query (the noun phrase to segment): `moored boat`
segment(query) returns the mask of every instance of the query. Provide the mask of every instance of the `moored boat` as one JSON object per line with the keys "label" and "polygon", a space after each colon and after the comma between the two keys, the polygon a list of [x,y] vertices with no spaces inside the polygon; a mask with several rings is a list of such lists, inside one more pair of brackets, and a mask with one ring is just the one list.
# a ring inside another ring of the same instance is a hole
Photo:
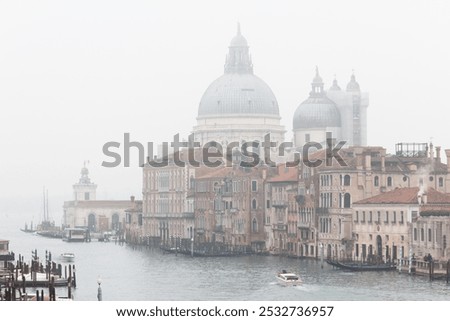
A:
{"label": "moored boat", "polygon": [[352,262],[346,263],[337,261],[329,260],[329,259],[325,261],[331,265],[338,268],[345,270],[356,271],[386,271],[395,270],[396,266],[395,265],[386,263],[387,264],[371,264],[359,262]]}

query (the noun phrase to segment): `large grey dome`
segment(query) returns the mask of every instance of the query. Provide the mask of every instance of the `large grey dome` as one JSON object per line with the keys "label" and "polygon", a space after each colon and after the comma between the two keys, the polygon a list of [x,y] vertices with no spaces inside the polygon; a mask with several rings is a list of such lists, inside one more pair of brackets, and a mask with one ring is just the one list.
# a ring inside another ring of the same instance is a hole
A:
{"label": "large grey dome", "polygon": [[341,127],[341,119],[339,110],[331,100],[325,97],[310,97],[299,106],[294,113],[293,124],[293,129],[317,128],[334,127]]}
{"label": "large grey dome", "polygon": [[212,82],[203,95],[199,105],[198,116],[219,116],[235,114],[268,115],[274,115],[279,117],[279,110],[276,98],[269,86],[262,80],[253,74],[253,66],[247,41],[242,35],[238,23],[237,33],[233,38],[230,44],[224,68],[224,75]]}
{"label": "large grey dome", "polygon": [[250,73],[227,73],[214,81],[206,90],[200,102],[198,116],[220,115],[233,114],[267,114],[279,116],[279,108],[275,96],[269,86],[262,80],[258,77]]}

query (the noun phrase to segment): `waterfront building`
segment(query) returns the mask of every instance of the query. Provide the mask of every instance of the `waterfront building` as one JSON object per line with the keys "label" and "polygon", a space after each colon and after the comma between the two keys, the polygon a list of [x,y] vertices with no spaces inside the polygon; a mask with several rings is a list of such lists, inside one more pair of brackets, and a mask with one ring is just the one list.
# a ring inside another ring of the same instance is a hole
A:
{"label": "waterfront building", "polygon": [[143,227],[142,201],[135,200],[135,196],[131,196],[130,200],[132,204],[131,207],[125,210],[125,239],[127,243],[136,244],[141,244],[150,240],[145,237]]}
{"label": "waterfront building", "polygon": [[73,200],[64,202],[63,209],[63,225],[70,228],[81,227],[87,228],[92,232],[118,231],[122,231],[124,227],[125,210],[131,207],[132,203],[130,200],[96,200],[96,191],[97,185],[92,182],[89,177],[89,171],[85,165],[81,171],[81,176],[78,182],[73,185],[74,196]]}
{"label": "waterfront building", "polygon": [[297,198],[298,192],[298,167],[286,167],[284,163],[277,166],[277,173],[268,179],[266,184],[265,201],[265,224],[267,244],[267,248],[271,254],[280,255],[293,255],[297,254],[299,250],[298,237],[298,222],[299,220]]}
{"label": "waterfront building", "polygon": [[166,166],[158,167],[145,164],[143,168],[143,202],[142,206],[143,222],[143,233],[154,245],[167,245],[174,244],[183,240],[189,240],[193,237],[194,221],[194,217],[193,200],[188,198],[188,193],[190,185],[192,185],[195,177],[195,168],[187,162],[188,153],[179,152],[180,161],[185,162],[185,166],[180,166],[174,162],[174,154],[170,155]]}
{"label": "waterfront building", "polygon": [[353,235],[355,242],[352,255],[355,260],[370,261],[393,261],[414,254],[415,257],[420,258],[431,252],[438,258],[445,257],[446,253],[446,235],[448,235],[450,224],[448,213],[450,206],[450,196],[437,191],[433,188],[422,187],[399,188],[353,203]]}
{"label": "waterfront building", "polygon": [[278,102],[270,87],[260,78],[253,73],[253,65],[247,41],[241,33],[238,23],[238,29],[229,46],[229,51],[225,61],[224,74],[210,84],[201,98],[198,111],[197,124],[193,129],[195,141],[204,144],[211,141],[215,141],[223,145],[233,142],[254,141],[262,142],[266,134],[270,133],[272,141],[283,142],[285,130],[284,126],[280,125],[280,118]]}
{"label": "waterfront building", "polygon": [[296,147],[301,147],[310,142],[316,142],[325,146],[326,140],[329,136],[338,141],[346,141],[346,147],[355,146],[365,146],[367,143],[367,110],[369,103],[368,93],[362,92],[354,74],[352,74],[350,82],[348,83],[345,91],[341,90],[335,79],[331,88],[327,91],[324,88],[324,83],[316,66],[316,74],[312,82],[312,89],[308,98],[299,105],[294,114],[293,121],[294,143]]}
{"label": "waterfront building", "polygon": [[426,144],[409,144],[403,143],[396,146],[396,153],[392,155],[387,154],[385,148],[379,147],[354,147],[342,149],[339,153],[345,163],[340,165],[335,159],[327,166],[325,149],[310,154],[310,162],[322,161],[321,166],[311,167],[304,163],[300,163],[299,195],[315,206],[310,208],[312,225],[308,228],[311,235],[316,230],[318,246],[322,248],[326,257],[342,258],[351,259],[355,242],[352,232],[352,203],[391,191],[397,188],[426,186],[445,193],[449,193],[449,164],[443,164],[440,157],[440,147],[436,148],[436,152]]}
{"label": "waterfront building", "polygon": [[450,198],[447,193],[446,195],[440,195],[442,199],[440,204],[430,204],[430,197],[428,194],[428,203],[419,207],[419,215],[416,220],[412,222],[412,230],[410,234],[412,250],[415,254],[417,258],[422,259],[429,254],[435,260],[446,262],[450,259],[450,249],[449,245],[450,231]]}
{"label": "waterfront building", "polygon": [[213,245],[212,251],[261,251],[265,249],[264,217],[264,191],[268,170],[266,166],[259,166],[251,168],[245,168],[244,167],[221,167],[205,171],[201,174],[196,176],[194,187],[195,242],[197,247]]}

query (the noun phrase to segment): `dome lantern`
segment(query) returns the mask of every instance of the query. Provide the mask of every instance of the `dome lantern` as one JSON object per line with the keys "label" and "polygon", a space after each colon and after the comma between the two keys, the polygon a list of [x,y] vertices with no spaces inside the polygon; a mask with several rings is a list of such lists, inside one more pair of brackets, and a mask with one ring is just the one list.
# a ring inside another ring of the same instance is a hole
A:
{"label": "dome lantern", "polygon": [[241,34],[240,24],[238,22],[237,27],[237,34],[233,38],[230,43],[229,49],[229,53],[227,54],[224,69],[225,73],[253,73],[253,67],[250,54],[249,53],[249,49],[247,41]]}

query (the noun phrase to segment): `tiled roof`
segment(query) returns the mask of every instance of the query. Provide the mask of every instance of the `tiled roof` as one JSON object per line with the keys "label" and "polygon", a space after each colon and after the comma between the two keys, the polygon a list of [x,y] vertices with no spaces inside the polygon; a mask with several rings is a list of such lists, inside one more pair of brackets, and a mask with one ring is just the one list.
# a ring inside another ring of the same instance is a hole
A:
{"label": "tiled roof", "polygon": [[237,167],[236,168],[225,166],[214,168],[209,168],[201,167],[196,170],[196,179],[219,178],[230,176],[239,177],[257,177],[261,175],[262,171],[267,170],[267,167],[263,166],[251,167],[247,168]]}
{"label": "tiled roof", "polygon": [[297,167],[287,167],[283,164],[279,164],[281,165],[278,165],[278,172],[273,177],[268,180],[268,182],[296,182],[298,179],[298,171]]}
{"label": "tiled roof", "polygon": [[197,179],[209,178],[220,177],[225,177],[230,174],[233,170],[233,168],[231,167],[227,167],[209,168],[207,169],[203,167],[201,171],[196,178]]}
{"label": "tiled roof", "polygon": [[420,215],[427,216],[435,216],[433,215],[440,216],[444,215],[449,217],[450,213],[450,205],[422,205],[420,208]]}
{"label": "tiled roof", "polygon": [[[418,195],[420,190],[417,186],[413,188],[398,188],[394,190],[371,197],[354,203],[355,204],[418,204]],[[427,204],[450,204],[450,198],[447,194],[439,192],[432,188],[429,188],[426,193],[427,197]]]}

